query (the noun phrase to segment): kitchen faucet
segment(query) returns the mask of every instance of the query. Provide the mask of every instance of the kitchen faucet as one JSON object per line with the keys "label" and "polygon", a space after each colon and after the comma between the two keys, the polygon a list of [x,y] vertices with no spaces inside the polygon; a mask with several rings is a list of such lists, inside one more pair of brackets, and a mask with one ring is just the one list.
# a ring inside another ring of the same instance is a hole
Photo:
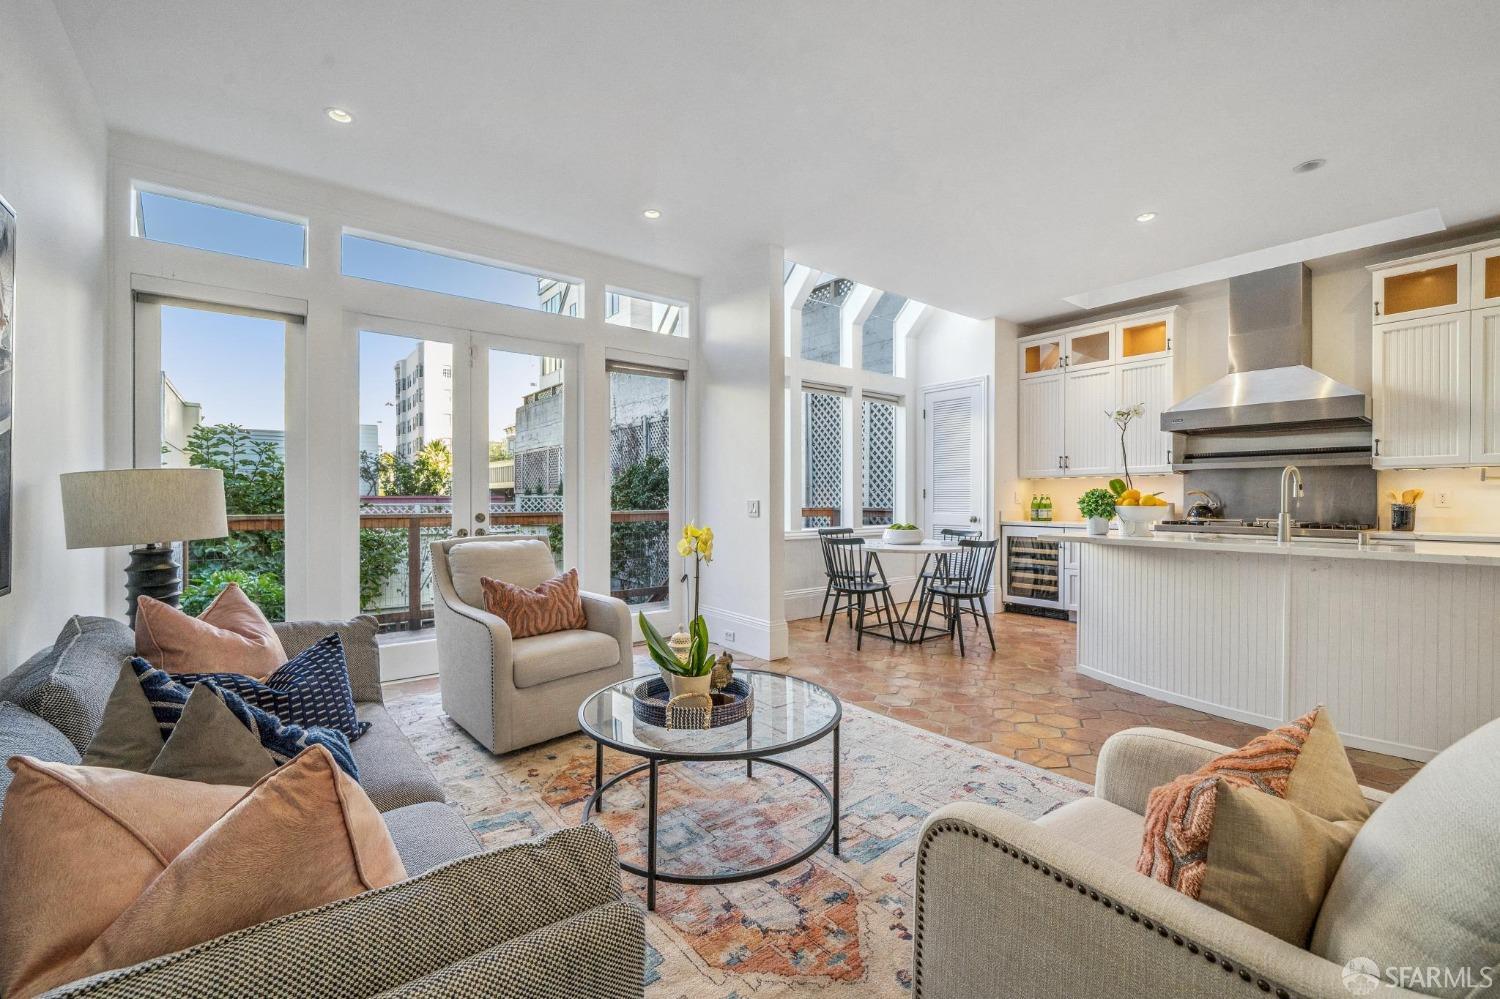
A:
{"label": "kitchen faucet", "polygon": [[1287,543],[1291,541],[1292,520],[1289,508],[1293,495],[1300,497],[1304,492],[1302,475],[1295,465],[1288,465],[1283,470],[1280,483],[1280,511],[1277,523],[1277,543]]}

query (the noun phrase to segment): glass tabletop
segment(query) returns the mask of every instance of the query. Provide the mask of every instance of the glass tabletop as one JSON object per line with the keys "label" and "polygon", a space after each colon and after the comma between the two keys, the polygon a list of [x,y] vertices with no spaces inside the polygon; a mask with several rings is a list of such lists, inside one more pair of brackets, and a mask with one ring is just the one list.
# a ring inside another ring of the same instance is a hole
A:
{"label": "glass tabletop", "polygon": [[614,748],[637,755],[688,759],[747,758],[776,754],[815,741],[830,732],[841,718],[842,708],[837,697],[819,685],[795,677],[755,670],[735,669],[735,676],[751,684],[755,703],[747,720],[709,729],[669,729],[642,722],[634,716],[633,694],[637,686],[655,677],[656,673],[640,675],[600,690],[583,703],[578,714],[584,733]]}

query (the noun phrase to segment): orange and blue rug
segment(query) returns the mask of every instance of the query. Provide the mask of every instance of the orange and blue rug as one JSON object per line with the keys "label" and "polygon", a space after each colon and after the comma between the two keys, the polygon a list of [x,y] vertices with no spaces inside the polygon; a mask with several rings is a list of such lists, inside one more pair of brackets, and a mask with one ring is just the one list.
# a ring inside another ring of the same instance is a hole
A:
{"label": "orange and blue rug", "polygon": [[[808,860],[762,880],[708,887],[658,884],[657,911],[648,915],[647,995],[655,999],[754,999],[808,995],[876,999],[909,995],[915,838],[926,815],[945,803],[961,800],[986,803],[1031,819],[1090,792],[1082,783],[846,704],[842,730],[843,769],[842,857],[825,848]],[[486,846],[501,846],[577,823],[593,785],[593,742],[578,734],[500,757],[492,756],[443,715],[436,692],[396,700],[389,707]],[[743,762],[664,765],[660,791],[659,863],[700,873],[764,865],[793,854],[822,830],[827,808],[818,792],[778,768],[761,767],[747,780]],[[624,857],[644,866],[645,774],[610,790],[598,822],[615,835]],[[831,746],[828,739],[785,756],[826,782],[831,778]],[[606,774],[616,773],[641,761],[607,751]],[[623,874],[623,884],[644,902],[644,881]]]}

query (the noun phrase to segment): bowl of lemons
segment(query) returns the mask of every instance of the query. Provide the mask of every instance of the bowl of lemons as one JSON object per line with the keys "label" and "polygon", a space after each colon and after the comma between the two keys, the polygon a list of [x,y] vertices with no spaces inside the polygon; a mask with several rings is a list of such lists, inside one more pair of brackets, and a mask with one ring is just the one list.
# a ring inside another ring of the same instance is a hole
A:
{"label": "bowl of lemons", "polygon": [[1115,493],[1115,513],[1121,524],[1122,533],[1128,537],[1150,537],[1155,522],[1172,517],[1173,504],[1161,498],[1159,493],[1143,493],[1122,480],[1116,479],[1110,482],[1111,491]]}

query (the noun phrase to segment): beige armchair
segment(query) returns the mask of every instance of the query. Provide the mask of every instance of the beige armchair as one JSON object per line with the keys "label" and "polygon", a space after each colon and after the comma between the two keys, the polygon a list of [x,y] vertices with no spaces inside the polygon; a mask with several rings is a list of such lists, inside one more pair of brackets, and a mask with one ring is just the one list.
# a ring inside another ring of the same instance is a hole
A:
{"label": "beige armchair", "polygon": [[630,618],[625,603],[613,597],[582,593],[587,629],[515,639],[505,621],[485,610],[480,578],[489,577],[531,588],[558,574],[547,543],[538,539],[454,538],[431,544],[436,633],[442,705],[449,716],[493,753],[500,754],[577,731],[579,706],[590,694],[607,685],[631,677],[633,668]]}
{"label": "beige armchair", "polygon": [[[1148,791],[1226,751],[1226,747],[1158,729],[1132,729],[1113,736],[1101,750],[1094,795],[1068,804],[1033,822],[985,805],[958,803],[933,812],[921,831],[917,862],[913,994],[916,999],[1094,997],[1289,997],[1345,999],[1352,995],[1486,997],[1500,994],[1500,865],[1494,858],[1494,828],[1500,813],[1500,722],[1496,720],[1448,748],[1392,796],[1366,790],[1376,809],[1352,843],[1323,902],[1308,949],[1296,947],[1135,872]],[[1374,968],[1380,984],[1354,974]]]}

